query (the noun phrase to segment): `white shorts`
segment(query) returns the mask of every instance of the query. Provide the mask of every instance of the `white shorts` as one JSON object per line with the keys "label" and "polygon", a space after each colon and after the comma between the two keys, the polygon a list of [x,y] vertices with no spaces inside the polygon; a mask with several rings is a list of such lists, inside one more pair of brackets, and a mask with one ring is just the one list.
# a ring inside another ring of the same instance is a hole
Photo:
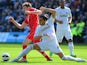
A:
{"label": "white shorts", "polygon": [[74,38],[73,37],[70,29],[61,29],[63,28],[59,29],[59,27],[56,31],[56,34],[58,42],[60,42],[61,43],[63,39],[64,36],[67,40]]}
{"label": "white shorts", "polygon": [[54,53],[58,53],[62,52],[61,48],[60,48],[58,43],[57,40],[52,40],[54,41],[42,41],[37,44],[41,49],[41,50],[46,51],[44,50],[49,50]]}

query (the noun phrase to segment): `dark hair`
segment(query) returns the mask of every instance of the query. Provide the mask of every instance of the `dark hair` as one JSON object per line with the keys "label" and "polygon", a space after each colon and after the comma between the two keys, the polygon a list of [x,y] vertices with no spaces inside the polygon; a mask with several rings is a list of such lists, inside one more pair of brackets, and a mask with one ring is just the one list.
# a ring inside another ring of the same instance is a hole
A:
{"label": "dark hair", "polygon": [[31,3],[27,2],[26,2],[22,4],[22,7],[26,6],[27,7],[31,7],[32,6]]}
{"label": "dark hair", "polygon": [[43,20],[47,20],[49,18],[45,15],[41,15],[38,17],[45,19]]}
{"label": "dark hair", "polygon": [[60,3],[66,1],[64,0],[59,0]]}

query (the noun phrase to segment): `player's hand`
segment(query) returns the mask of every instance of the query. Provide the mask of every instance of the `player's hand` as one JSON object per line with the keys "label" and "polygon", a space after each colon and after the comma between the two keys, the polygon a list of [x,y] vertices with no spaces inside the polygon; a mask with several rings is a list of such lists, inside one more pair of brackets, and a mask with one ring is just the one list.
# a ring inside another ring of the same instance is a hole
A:
{"label": "player's hand", "polygon": [[15,21],[13,17],[11,17],[9,18],[10,22],[14,22]]}
{"label": "player's hand", "polygon": [[63,24],[63,21],[58,21],[59,24]]}
{"label": "player's hand", "polygon": [[61,24],[63,24],[63,21],[58,20],[54,20],[58,23]]}

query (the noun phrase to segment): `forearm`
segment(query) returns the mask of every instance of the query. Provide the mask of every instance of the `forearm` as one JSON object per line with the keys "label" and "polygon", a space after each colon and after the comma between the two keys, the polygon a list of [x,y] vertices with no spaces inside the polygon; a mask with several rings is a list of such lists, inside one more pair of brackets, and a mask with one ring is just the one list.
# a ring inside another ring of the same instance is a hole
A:
{"label": "forearm", "polygon": [[69,17],[68,20],[70,24],[72,21],[72,17]]}
{"label": "forearm", "polygon": [[20,24],[15,21],[13,22],[12,22],[17,28],[22,29],[21,24]]}
{"label": "forearm", "polygon": [[56,14],[56,11],[54,9],[48,8],[42,6],[41,8],[40,6],[40,9],[43,13],[45,11],[51,13],[53,18],[55,18]]}
{"label": "forearm", "polygon": [[55,10],[50,8],[44,8],[44,10],[48,12],[53,13],[55,12]]}
{"label": "forearm", "polygon": [[36,11],[32,11],[29,13],[38,14],[39,15],[43,13],[39,10],[34,10]]}
{"label": "forearm", "polygon": [[35,14],[39,15],[43,13],[41,12],[43,11],[37,10],[33,11],[25,11],[26,14]]}

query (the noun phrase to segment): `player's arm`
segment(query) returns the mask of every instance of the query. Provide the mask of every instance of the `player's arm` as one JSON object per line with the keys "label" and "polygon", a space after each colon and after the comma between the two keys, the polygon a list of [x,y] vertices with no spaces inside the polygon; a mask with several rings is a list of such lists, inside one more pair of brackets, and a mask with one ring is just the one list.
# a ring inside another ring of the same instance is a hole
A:
{"label": "player's arm", "polygon": [[40,39],[44,36],[46,36],[50,37],[50,35],[48,34],[44,34],[36,36],[33,38],[36,40]]}
{"label": "player's arm", "polygon": [[72,21],[72,16],[70,8],[69,11],[68,19],[69,25]]}
{"label": "player's arm", "polygon": [[50,12],[51,13],[53,18],[57,17],[56,16],[56,11],[54,9],[48,8],[42,6],[41,8],[40,6],[40,9],[43,13],[43,11]]}
{"label": "player's arm", "polygon": [[72,17],[68,17],[69,25],[72,21]]}
{"label": "player's arm", "polygon": [[55,19],[55,23],[56,22],[60,24],[63,24],[63,21],[62,21]]}
{"label": "player's arm", "polygon": [[25,14],[31,14],[29,13],[40,15],[42,14],[42,11],[37,9],[33,11],[31,11],[25,10]]}
{"label": "player's arm", "polygon": [[15,18],[11,17],[10,20],[17,28],[22,29],[26,26],[27,26],[27,24],[23,22],[22,24],[17,23],[14,19]]}

